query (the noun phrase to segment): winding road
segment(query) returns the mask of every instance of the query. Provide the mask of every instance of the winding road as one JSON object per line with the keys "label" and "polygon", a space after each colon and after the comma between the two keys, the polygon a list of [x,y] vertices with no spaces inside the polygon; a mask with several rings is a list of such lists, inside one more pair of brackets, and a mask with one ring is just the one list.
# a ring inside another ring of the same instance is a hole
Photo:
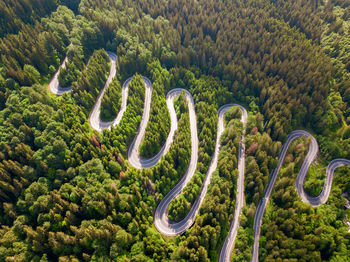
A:
{"label": "winding road", "polygon": [[297,177],[295,187],[303,202],[309,203],[313,206],[318,206],[327,202],[331,188],[335,169],[341,166],[348,165],[350,166],[350,161],[345,159],[336,159],[331,161],[326,170],[326,181],[322,191],[318,197],[311,197],[305,192],[303,187],[306,175],[309,168],[316,158],[318,153],[318,144],[315,138],[311,134],[306,131],[300,130],[295,130],[288,136],[287,140],[283,146],[279,157],[279,161],[276,168],[271,173],[269,182],[264,195],[263,199],[259,202],[255,216],[254,225],[254,243],[253,248],[252,261],[258,261],[259,247],[259,242],[261,231],[262,219],[269,200],[271,196],[272,190],[285,158],[288,149],[293,141],[301,137],[310,138],[310,144],[308,152],[305,158]]}
{"label": "winding road", "polygon": [[[167,153],[172,143],[178,124],[173,101],[184,91],[188,103],[191,137],[191,155],[189,165],[184,175],[172,190],[164,197],[155,210],[154,219],[154,225],[160,233],[169,236],[175,236],[183,233],[192,226],[207,192],[213,172],[216,171],[220,149],[220,138],[225,128],[224,116],[228,109],[235,106],[239,107],[242,113],[243,133],[241,138],[238,159],[238,172],[236,201],[234,215],[228,234],[220,253],[219,262],[230,261],[239,225],[239,219],[244,203],[245,144],[245,131],[248,115],[244,107],[236,104],[223,105],[218,111],[217,138],[214,153],[204,180],[200,193],[185,218],[178,222],[168,220],[168,212],[171,201],[179,195],[194,175],[197,167],[198,157],[198,139],[197,120],[195,110],[195,103],[192,96],[186,89],[174,89],[168,92],[166,100],[171,122],[170,130],[165,143],[159,152],[150,159],[143,159],[139,153],[139,147],[144,138],[147,125],[149,120],[152,95],[152,83],[148,78],[143,77],[145,88],[145,99],[143,113],[138,132],[128,150],[128,160],[130,165],[138,169],[151,168],[161,161],[161,157]],[[263,198],[258,205],[254,223],[254,241],[252,261],[258,261],[259,243],[262,220],[268,202],[288,149],[293,140],[304,136],[311,139],[309,150],[298,175],[295,187],[303,201],[315,206],[326,203],[331,189],[334,172],[339,166],[350,165],[350,161],[343,159],[335,159],[328,165],[326,173],[326,182],[322,191],[318,197],[311,197],[306,194],[303,187],[305,177],[310,166],[316,158],[318,151],[318,145],[316,139],[306,131],[298,130],[290,134],[280,153],[278,165],[272,172]],[[100,108],[103,95],[116,74],[116,67],[117,55],[111,52],[107,52],[111,63],[110,73],[104,87],[98,96],[89,117],[90,126],[101,133],[105,129],[109,129],[119,124],[127,107],[128,93],[128,87],[132,78],[127,79],[122,86],[122,101],[120,110],[115,119],[109,122],[103,122],[100,118]],[[71,87],[64,88],[60,86],[58,81],[59,69],[54,76],[49,84],[49,90],[57,96],[72,91]],[[63,68],[69,59],[65,58],[61,66]]]}

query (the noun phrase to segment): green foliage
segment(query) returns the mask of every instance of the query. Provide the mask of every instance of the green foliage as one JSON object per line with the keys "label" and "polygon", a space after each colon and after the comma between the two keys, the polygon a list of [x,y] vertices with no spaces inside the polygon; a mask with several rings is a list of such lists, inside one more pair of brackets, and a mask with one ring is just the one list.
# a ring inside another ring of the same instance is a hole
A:
{"label": "green foliage", "polygon": [[118,126],[115,127],[111,132],[105,133],[105,140],[108,141],[108,144],[116,148],[117,151],[121,153],[126,154],[128,147],[135,136],[140,123],[144,105],[145,93],[145,89],[144,82],[141,75],[135,74],[129,84],[128,99],[127,107],[122,119]]}
{"label": "green foliage", "polygon": [[227,111],[225,114],[225,122],[227,123],[232,119],[241,119],[242,115],[242,114],[241,110],[237,107],[233,107],[228,110]]}
{"label": "green foliage", "polygon": [[[34,24],[38,18],[46,16],[56,9],[57,5],[57,2],[53,0],[45,1],[47,0],[40,1],[36,0],[20,1],[21,2],[10,0],[4,0],[0,2],[0,7],[2,14],[0,18],[0,37],[4,37],[5,35],[10,33],[14,34],[18,32],[22,28],[23,24]],[[32,12],[28,12],[29,9]]]}
{"label": "green foliage", "polygon": [[[350,49],[350,38],[349,34],[350,24],[348,17],[349,11],[349,7],[346,7],[342,1],[333,1],[326,6],[322,17],[324,21],[323,25],[325,28],[322,35],[321,41],[321,45],[326,54],[332,57],[332,62],[339,71],[336,78],[334,80],[337,90],[333,91],[339,91],[344,102],[349,103],[350,99],[350,91],[349,87],[350,77],[350,55],[349,57]],[[344,109],[343,112],[345,122],[350,123],[350,109]]]}
{"label": "green foliage", "polygon": [[296,141],[291,147],[290,152],[293,162],[287,161],[276,183],[269,206],[264,217],[263,222],[262,233],[265,237],[262,242],[262,247],[260,253],[262,259],[268,259],[279,258],[286,259],[324,260],[328,260],[332,257],[339,259],[343,258],[348,251],[348,239],[344,238],[336,238],[337,232],[344,232],[348,230],[346,225],[343,222],[337,223],[337,217],[343,217],[345,209],[341,208],[345,203],[339,199],[340,191],[332,189],[332,195],[339,194],[336,198],[330,197],[329,201],[329,205],[323,205],[320,207],[312,208],[308,205],[300,201],[294,188],[296,175],[306,154],[308,146],[300,144],[300,141]]}
{"label": "green foliage", "polygon": [[[188,156],[190,154],[191,146],[191,140],[190,126],[189,117],[188,104],[185,93],[186,92],[182,91],[179,97],[175,101],[174,105],[176,109],[177,115],[179,122],[178,130],[180,130],[185,133],[186,136],[182,136],[182,138],[186,138],[186,140],[181,140],[180,139],[181,143],[185,143],[189,146],[186,146],[187,156],[185,153],[185,158],[181,159],[178,157],[174,160],[181,161],[180,164],[184,173],[190,160]],[[174,200],[171,204],[169,208],[169,218],[172,220],[178,221],[186,215],[186,208],[179,205],[187,205],[181,197]],[[178,174],[182,174],[179,171]],[[179,139],[181,135],[177,138]]]}
{"label": "green foliage", "polygon": [[170,130],[170,118],[167,107],[165,97],[165,92],[168,88],[169,82],[169,72],[165,69],[161,67],[159,61],[155,61],[148,64],[148,70],[152,75],[153,88],[152,95],[152,101],[151,105],[150,118],[146,130],[144,139],[140,146],[140,154],[142,157],[149,158],[153,156],[160,151],[160,149],[165,143],[167,137]]}
{"label": "green foliage", "polygon": [[93,106],[98,95],[104,86],[108,76],[109,72],[109,58],[105,50],[102,49],[94,51],[94,52],[86,68],[80,75],[77,81],[73,85],[73,97],[75,98],[79,105],[83,106],[86,115],[88,115]]}
{"label": "green foliage", "polygon": [[40,74],[37,70],[36,68],[31,65],[24,65],[24,66],[23,70],[25,75],[28,80],[28,82],[33,83],[39,82],[40,78]]}
{"label": "green foliage", "polygon": [[240,219],[240,225],[235,245],[236,252],[233,253],[233,261],[240,261],[251,260],[251,254],[254,241],[254,229],[253,229],[255,213],[259,202],[264,195],[264,191],[269,180],[270,173],[277,164],[277,157],[281,148],[281,143],[272,141],[272,140],[266,132],[263,132],[262,124],[264,119],[261,114],[257,113],[256,115],[249,115],[247,126],[246,143],[246,159],[244,188],[245,196],[245,202]]}
{"label": "green foliage", "polygon": [[237,158],[240,138],[239,129],[234,128],[234,125],[240,125],[239,119],[237,122],[232,121],[223,134],[222,144],[222,148],[219,155],[218,170],[213,174],[212,181],[199,213],[194,224],[188,232],[183,238],[174,254],[174,259],[182,259],[190,261],[209,261],[217,259],[222,245],[227,233],[231,221],[234,208],[234,203],[236,194],[237,166]]}
{"label": "green foliage", "polygon": [[[31,85],[38,81],[39,74],[27,65],[33,66],[41,75],[40,80],[47,80],[46,76],[50,77],[54,70],[50,70],[50,66],[57,68],[61,59],[64,55],[65,51],[65,46],[69,44],[68,36],[71,25],[71,21],[74,14],[66,8],[63,7],[52,13],[50,19],[45,18],[40,22],[35,23],[34,25],[24,24],[20,27],[18,34],[9,34],[0,40],[1,61],[5,68],[3,75],[7,78],[11,78],[23,85]],[[33,4],[34,7],[39,5],[42,10],[44,6],[50,9],[51,2],[41,6],[40,3]],[[30,1],[27,1],[25,5],[31,6]],[[17,2],[14,6],[19,8]]]}
{"label": "green foliage", "polygon": [[213,105],[211,105],[207,102],[210,97],[213,101],[213,97],[209,95],[207,87],[212,84],[212,93],[218,93],[222,90],[222,86],[218,85],[218,83],[214,84],[212,79],[205,84],[204,85],[203,77],[196,81],[195,80],[195,85],[192,89],[196,98],[198,99],[195,107],[197,116],[199,147],[197,171],[194,176],[179,197],[172,202],[169,208],[169,217],[178,221],[185,217],[185,216],[189,211],[192,205],[199,195],[204,177],[214,151],[216,139],[215,131],[217,127],[217,111]]}
{"label": "green foliage", "polygon": [[306,176],[304,186],[304,190],[311,196],[319,196],[321,192],[324,185],[326,170],[323,168],[315,164],[310,167],[310,168]]}
{"label": "green foliage", "polygon": [[60,86],[64,87],[68,87],[72,86],[72,83],[76,81],[79,77],[81,72],[82,69],[83,71],[84,66],[83,62],[80,59],[77,54],[73,54],[73,55],[66,64],[65,67],[60,69],[60,72],[58,76],[58,79]]}
{"label": "green foliage", "polygon": [[163,160],[154,169],[151,179],[155,182],[156,194],[159,199],[166,195],[172,188],[178,182],[185,172],[188,167],[190,159],[191,151],[191,138],[189,118],[188,105],[186,97],[183,91],[175,102],[175,108],[183,107],[183,111],[179,112],[178,123],[178,128],[175,134],[173,143],[170,148],[168,154],[166,154]]}
{"label": "green foliage", "polygon": [[122,95],[121,85],[117,78],[115,77],[110,85],[108,86],[106,91],[102,99],[101,104],[101,110],[100,117],[102,121],[111,121],[116,117],[121,105]]}
{"label": "green foliage", "polygon": [[81,0],[59,0],[59,3],[63,5],[65,5],[76,13],[78,10],[79,5],[80,1]]}

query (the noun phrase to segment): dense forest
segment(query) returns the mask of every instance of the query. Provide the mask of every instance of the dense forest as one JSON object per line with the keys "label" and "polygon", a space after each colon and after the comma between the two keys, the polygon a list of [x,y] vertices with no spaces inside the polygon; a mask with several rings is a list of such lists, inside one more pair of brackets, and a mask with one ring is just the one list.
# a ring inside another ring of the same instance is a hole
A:
{"label": "dense forest", "polygon": [[[237,196],[238,158],[241,136],[245,133],[245,158],[244,203],[232,255],[232,261],[251,261],[254,238],[254,221],[257,207],[263,199],[272,172],[276,167],[279,155],[289,133],[297,128],[307,130],[317,139],[320,153],[306,175],[304,189],[311,196],[318,196],[323,189],[327,164],[334,158],[350,159],[350,0],[218,0],[162,0],[158,1],[136,0],[73,0],[26,0],[20,1],[0,0],[0,261],[217,261],[233,220]],[[296,178],[309,149],[310,139],[301,138],[291,143],[262,220],[259,261],[348,261],[350,250],[350,167],[341,167],[335,172],[330,196],[325,204],[315,207],[303,202],[295,189]],[[213,175],[206,195],[192,226],[180,236],[171,237],[162,235],[153,224],[156,207],[181,179],[190,164],[191,152],[190,109],[183,91],[174,103],[178,123],[172,143],[168,151],[153,168],[136,169],[128,162],[128,150],[140,128],[145,102],[145,85],[142,75],[152,81],[152,96],[149,119],[139,151],[140,156],[147,159],[157,154],[165,144],[171,125],[166,93],[175,88],[182,88],[190,92],[194,99],[198,137],[198,158],[195,173],[184,189],[169,205],[170,221],[181,221],[189,213],[201,191],[204,179],[213,157],[217,135],[218,110],[224,104],[239,103],[247,109],[248,116],[245,132],[241,120],[241,112],[235,107],[226,112],[217,167]],[[126,110],[119,124],[100,133],[92,129],[89,123],[90,112],[106,82],[111,66],[108,51],[117,54],[116,75],[102,98],[100,118],[104,121],[112,121],[121,109],[123,84],[130,77]],[[58,97],[49,92],[48,84],[65,60],[58,75],[59,85],[73,90]]]}

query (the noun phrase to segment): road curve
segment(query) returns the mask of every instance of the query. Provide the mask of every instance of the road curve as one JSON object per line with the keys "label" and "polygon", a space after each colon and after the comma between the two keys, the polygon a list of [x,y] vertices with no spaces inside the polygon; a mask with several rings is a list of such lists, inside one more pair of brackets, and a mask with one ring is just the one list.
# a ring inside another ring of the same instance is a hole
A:
{"label": "road curve", "polygon": [[[157,164],[170,148],[177,128],[177,119],[174,107],[174,99],[184,90],[189,107],[189,112],[191,136],[191,156],[189,166],[182,178],[176,185],[163,199],[156,208],[154,219],[155,226],[160,233],[169,236],[179,235],[186,231],[193,223],[206,194],[214,171],[216,170],[220,148],[220,138],[224,129],[224,116],[227,110],[234,106],[238,106],[242,112],[241,121],[244,127],[243,133],[241,138],[238,159],[238,175],[236,201],[234,217],[219,257],[220,262],[227,262],[231,260],[231,255],[239,224],[239,218],[244,202],[245,143],[245,129],[247,118],[247,112],[242,106],[235,104],[225,105],[219,109],[218,114],[217,138],[214,153],[202,186],[200,195],[195,201],[191,209],[184,219],[178,222],[168,221],[168,211],[171,201],[179,195],[195,173],[198,160],[198,142],[197,121],[195,111],[194,101],[190,93],[183,89],[172,89],[167,95],[166,99],[171,121],[171,126],[166,142],[158,153],[150,159],[143,159],[139,153],[139,147],[144,137],[150,113],[152,90],[152,83],[148,78],[143,77],[145,85],[145,98],[143,114],[137,134],[128,150],[128,162],[137,169],[150,168]],[[297,138],[306,137],[311,139],[309,150],[297,177],[295,187],[303,201],[315,206],[323,204],[328,200],[335,170],[339,167],[345,165],[350,165],[350,161],[345,159],[336,159],[330,162],[326,171],[326,182],[320,195],[316,197],[311,197],[304,191],[303,184],[308,170],[318,154],[318,145],[316,139],[306,131],[296,130],[290,134],[282,148],[277,166],[272,172],[263,198],[259,203],[255,216],[254,227],[254,240],[252,261],[258,261],[259,241],[263,216],[275,183],[290,144]],[[109,122],[103,122],[100,118],[100,108],[103,95],[116,74],[116,66],[117,56],[111,52],[107,52],[111,62],[110,73],[104,87],[98,96],[89,117],[90,126],[99,132],[117,125],[121,120],[126,109],[128,94],[128,87],[132,78],[127,79],[122,86],[122,101],[120,110],[115,119]],[[72,87],[64,88],[59,86],[58,80],[59,68],[49,84],[49,90],[56,95],[61,95],[72,90]],[[67,61],[66,56],[60,68],[64,68]]]}
{"label": "road curve", "polygon": [[111,52],[107,52],[111,63],[110,72],[104,87],[100,92],[92,109],[89,116],[89,122],[91,127],[96,131],[101,132],[105,129],[109,129],[113,126],[117,125],[120,121],[126,109],[128,93],[128,85],[131,79],[127,79],[122,87],[122,98],[121,107],[119,112],[117,116],[113,121],[107,122],[103,122],[100,118],[100,108],[103,96],[107,88],[112,81],[116,74],[116,64],[117,58],[116,54]]}
{"label": "road curve", "polygon": [[[224,116],[228,109],[234,106],[239,106],[242,111],[242,116],[241,120],[245,126],[247,114],[244,108],[235,104],[229,104],[231,105],[226,105],[220,108],[218,112],[218,117],[217,136],[214,154],[203,182],[200,194],[192,206],[191,209],[184,219],[178,222],[169,221],[168,216],[168,211],[171,201],[178,196],[191,178],[194,173],[196,168],[196,164],[197,163],[192,163],[192,155],[191,157],[190,166],[181,180],[164,198],[157,207],[155,214],[154,223],[158,231],[167,236],[173,236],[181,234],[191,227],[195,220],[195,218],[204,199],[208,189],[211,179],[213,173],[217,167],[219,153],[221,145],[220,144],[220,138],[224,130]],[[193,169],[191,169],[191,176],[187,172],[193,164]],[[191,136],[197,136],[197,133],[191,133]],[[244,159],[243,161],[243,175],[244,173]],[[239,152],[244,152],[241,147]],[[242,154],[242,158],[244,158],[244,154]],[[244,142],[244,135],[242,139]]]}
{"label": "road curve", "polygon": [[344,165],[350,165],[350,161],[345,159],[336,159],[331,161],[326,170],[326,181],[320,195],[316,197],[309,196],[305,191],[303,185],[304,185],[305,177],[310,166],[316,158],[318,153],[318,144],[315,138],[308,132],[301,130],[297,130],[288,135],[287,140],[283,146],[279,158],[278,165],[271,173],[269,182],[264,195],[263,199],[259,202],[255,216],[254,227],[254,242],[252,254],[252,261],[258,261],[259,249],[259,242],[261,231],[262,219],[269,200],[271,196],[272,190],[285,158],[288,148],[294,140],[303,137],[310,138],[310,143],[309,150],[302,165],[297,177],[295,187],[299,195],[304,202],[309,203],[313,206],[318,206],[327,202],[331,188],[335,169]]}
{"label": "road curve", "polygon": [[[141,120],[140,126],[137,134],[129,148],[128,153],[128,160],[130,164],[134,167],[138,169],[146,168],[150,168],[156,165],[160,160],[162,156],[166,154],[172,144],[175,132],[177,129],[177,118],[173,103],[175,98],[180,95],[180,94],[183,89],[174,89],[169,91],[166,97],[166,102],[170,117],[171,123],[170,130],[165,143],[157,154],[152,157],[148,159],[142,158],[139,153],[139,149],[140,145],[144,138],[149,118],[150,109],[151,103],[151,95],[145,98],[145,107],[143,116]],[[151,85],[151,83],[148,79],[149,85]]]}
{"label": "road curve", "polygon": [[[238,159],[237,164],[238,162],[238,175],[237,184],[236,201],[233,221],[231,223],[227,238],[226,238],[220,253],[219,262],[227,262],[231,261],[231,256],[238,230],[239,224],[239,217],[241,213],[244,202],[244,184],[245,162],[245,133],[247,120],[248,116],[247,112],[245,108],[236,104],[231,105],[234,106],[238,106],[242,113],[241,121],[243,124],[243,133],[241,138]],[[224,127],[222,125],[222,130]]]}
{"label": "road curve", "polygon": [[65,68],[66,64],[68,61],[68,57],[66,56],[62,63],[60,67],[54,75],[49,84],[49,89],[53,94],[58,95],[63,95],[63,94],[71,91],[72,89],[72,87],[62,87],[59,85],[58,76],[61,68]]}
{"label": "road curve", "polygon": [[[177,223],[171,223],[168,219],[168,209],[171,201],[179,195],[182,191],[186,185],[191,179],[196,171],[198,159],[198,141],[197,122],[196,118],[194,101],[191,94],[186,90],[184,90],[188,104],[191,136],[191,155],[190,159],[189,166],[183,176],[173,189],[167,194],[159,204],[156,209],[154,217],[154,222],[155,226],[159,232],[165,235],[169,236],[173,236],[178,235],[182,233],[188,229],[193,223],[191,213],[195,210],[192,208],[188,215],[184,219]],[[178,96],[183,89],[175,89],[174,91]]]}

